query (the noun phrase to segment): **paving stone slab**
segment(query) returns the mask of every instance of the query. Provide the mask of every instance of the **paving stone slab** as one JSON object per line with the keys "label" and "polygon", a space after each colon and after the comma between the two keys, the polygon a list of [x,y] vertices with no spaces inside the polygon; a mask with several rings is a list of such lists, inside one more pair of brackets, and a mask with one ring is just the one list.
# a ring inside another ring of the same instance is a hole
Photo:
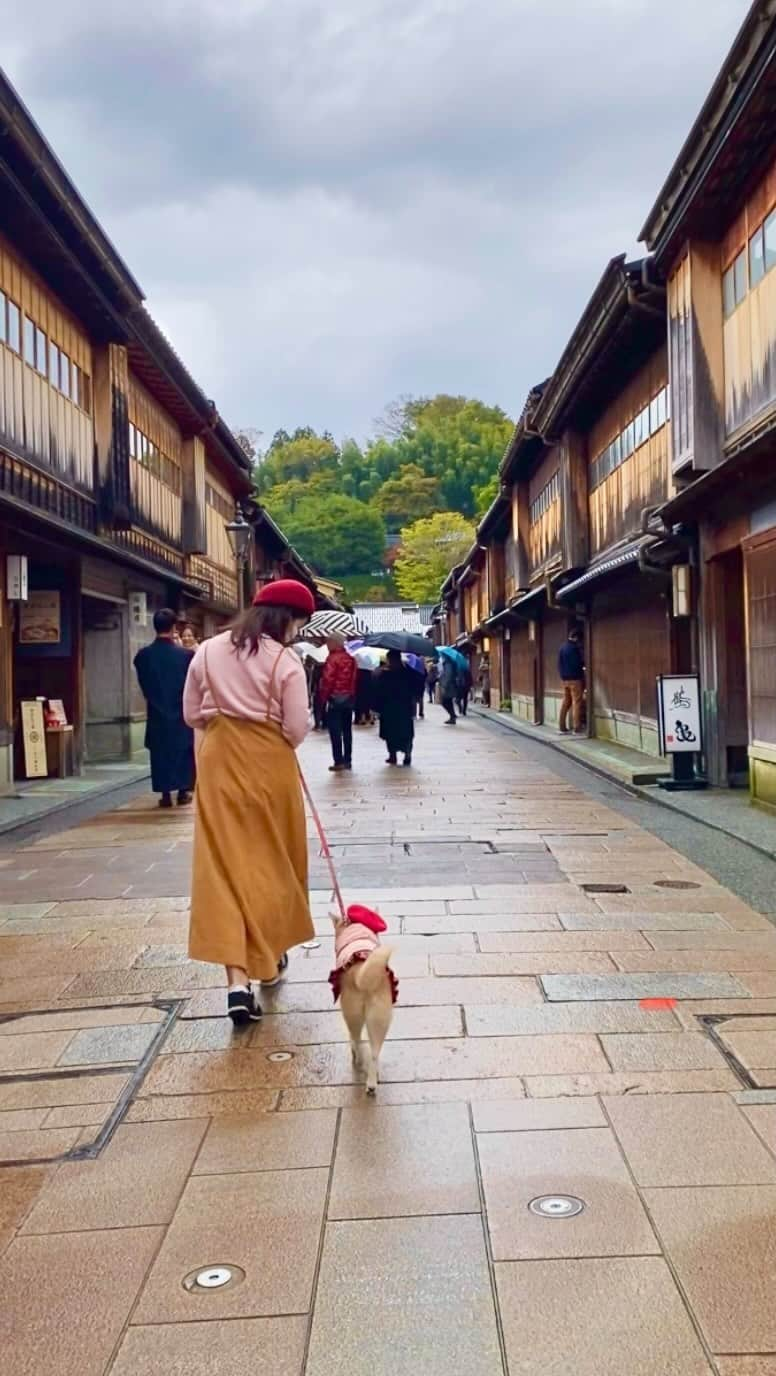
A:
{"label": "paving stone slab", "polygon": [[344,1373],[368,1372],[372,1376],[448,1376],[452,1368],[469,1376],[497,1376],[502,1366],[481,1221],[478,1217],[440,1217],[330,1223],[326,1232],[306,1376],[340,1376]]}
{"label": "paving stone slab", "polygon": [[465,978],[473,976],[538,976],[557,973],[588,974],[606,974],[617,969],[612,957],[604,953],[579,952],[575,953],[534,952],[513,954],[501,953],[494,955],[479,954],[469,955],[446,955],[434,956],[432,960],[432,972],[439,978]]}
{"label": "paving stone slab", "polygon": [[17,1109],[62,1106],[72,1104],[99,1103],[114,1103],[128,1082],[128,1075],[123,1073],[101,1075],[70,1077],[61,1076],[49,1078],[41,1077],[27,1081],[0,1084],[0,1109]]}
{"label": "paving stone slab", "polygon": [[548,974],[540,977],[547,999],[553,1002],[639,1000],[646,998],[703,999],[712,998],[748,998],[748,992],[740,981],[732,975],[722,974],[669,974],[559,975]]}
{"label": "paving stone slab", "polygon": [[625,1095],[699,1093],[735,1090],[741,1082],[731,1068],[722,1069],[654,1072],[647,1071],[624,1073],[530,1076],[523,1078],[527,1096],[540,1098],[570,1095]]}
{"label": "paving stone slab", "polygon": [[472,1108],[474,1128],[477,1133],[520,1131],[531,1131],[605,1127],[607,1122],[598,1099],[588,1098],[545,1100],[522,1099],[474,1103]]}
{"label": "paving stone slab", "polygon": [[256,1117],[240,1114],[219,1116],[210,1124],[193,1168],[194,1175],[287,1170],[320,1167],[327,1167],[331,1164],[336,1124],[336,1113],[328,1111],[281,1115],[274,1113],[264,1113]]}
{"label": "paving stone slab", "polygon": [[157,1024],[130,1025],[90,1028],[78,1031],[73,1036],[59,1060],[57,1065],[64,1066],[93,1065],[106,1063],[139,1061],[149,1048],[158,1030]]}
{"label": "paving stone slab", "polygon": [[646,909],[636,912],[627,911],[613,914],[600,911],[589,913],[563,913],[562,926],[569,930],[624,930],[633,929],[645,932],[654,931],[707,931],[711,930],[730,931],[730,925],[722,917],[712,913],[657,913]]}
{"label": "paving stone slab", "polygon": [[600,1037],[603,1048],[614,1071],[666,1071],[714,1068],[726,1065],[722,1052],[705,1034],[687,1031],[664,1033],[617,1033]]}
{"label": "paving stone slab", "polygon": [[308,1321],[303,1318],[276,1319],[251,1319],[132,1327],[127,1331],[111,1370],[111,1376],[159,1376],[160,1371],[169,1376],[214,1376],[243,1369],[248,1355],[251,1376],[302,1376]]}
{"label": "paving stone slab", "polygon": [[464,1103],[343,1109],[328,1211],[329,1220],[356,1219],[479,1212],[480,1206],[469,1115]]}
{"label": "paving stone slab", "polygon": [[714,1188],[648,1189],[644,1196],[662,1241],[694,1313],[712,1350],[721,1353],[774,1353],[776,1349],[776,1186],[742,1186]]}
{"label": "paving stone slab", "polygon": [[[378,1105],[446,1103],[474,1103],[480,1100],[514,1099],[524,1093],[522,1080],[513,1076],[497,1079],[455,1080],[381,1083],[377,1092]],[[363,1107],[365,1102],[364,1086],[360,1084],[349,1086],[333,1086],[282,1090],[278,1111],[292,1113],[308,1109]]]}
{"label": "paving stone slab", "polygon": [[98,1159],[62,1163],[27,1219],[22,1230],[25,1234],[46,1234],[169,1223],[205,1133],[207,1122],[200,1120],[183,1122],[121,1125]]}
{"label": "paving stone slab", "polygon": [[776,1184],[776,1163],[732,1099],[726,1094],[678,1094],[671,1095],[605,1098],[604,1105],[637,1183],[653,1187]]}
{"label": "paving stone slab", "polygon": [[531,1376],[646,1376],[711,1376],[712,1372],[666,1263],[657,1257],[500,1263],[496,1267],[496,1278],[510,1372]]}
{"label": "paving stone slab", "polygon": [[[134,1322],[139,1325],[195,1320],[282,1316],[307,1313],[310,1306],[328,1176],[328,1170],[295,1170],[191,1177],[134,1313]],[[246,1271],[243,1283],[220,1290],[191,1293],[182,1287],[182,1279],[197,1267],[223,1260]]]}
{"label": "paving stone slab", "polygon": [[539,1007],[512,1007],[508,1005],[483,1006],[467,1003],[463,1006],[468,1037],[492,1036],[537,1035],[557,1033],[667,1033],[677,1031],[677,1020],[671,1010],[644,1010],[636,1003],[596,1003],[544,1004]]}
{"label": "paving stone slab", "polygon": [[14,1376],[38,1376],[44,1371],[55,1369],[59,1376],[103,1376],[163,1234],[160,1228],[131,1228],[48,1237],[21,1237],[12,1242],[0,1260],[0,1292],[4,1298],[0,1311],[0,1349],[5,1370]]}
{"label": "paving stone slab", "polygon": [[[496,1261],[564,1257],[646,1255],[660,1250],[611,1130],[605,1127],[572,1130],[490,1133],[477,1138],[493,1257]],[[587,1207],[578,1216],[562,1220],[543,1218],[529,1211],[529,1202],[537,1197],[559,1193],[581,1198]]]}

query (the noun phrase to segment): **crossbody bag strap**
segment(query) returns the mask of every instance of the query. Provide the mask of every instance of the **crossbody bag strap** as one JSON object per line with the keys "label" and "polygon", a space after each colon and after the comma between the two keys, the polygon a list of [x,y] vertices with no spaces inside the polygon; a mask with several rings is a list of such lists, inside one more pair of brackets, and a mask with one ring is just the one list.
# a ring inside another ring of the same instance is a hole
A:
{"label": "crossbody bag strap", "polygon": [[[223,709],[214,688],[208,669],[207,658],[208,646],[204,644],[202,656],[202,672],[204,685],[211,698],[218,712],[222,715],[228,715]],[[277,670],[280,661],[288,647],[281,647],[280,652],[276,657],[273,666],[268,691],[265,721],[271,721],[271,709]]]}

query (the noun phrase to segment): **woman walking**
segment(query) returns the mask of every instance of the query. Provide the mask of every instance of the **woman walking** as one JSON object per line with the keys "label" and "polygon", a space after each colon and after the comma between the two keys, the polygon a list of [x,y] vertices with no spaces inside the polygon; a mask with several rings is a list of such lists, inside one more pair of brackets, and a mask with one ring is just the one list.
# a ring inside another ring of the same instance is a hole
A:
{"label": "woman walking", "polygon": [[309,715],[306,676],[299,657],[289,646],[315,607],[310,590],[291,579],[266,584],[233,627],[201,645],[191,661],[184,694],[184,718],[190,726],[204,730],[198,760],[189,951],[191,959],[225,965],[228,987],[228,1013],[236,1027],[261,1018],[261,1009],[250,985],[255,979],[270,987],[278,982],[288,964],[287,950],[315,935],[308,902],[306,824],[295,750],[309,731]]}

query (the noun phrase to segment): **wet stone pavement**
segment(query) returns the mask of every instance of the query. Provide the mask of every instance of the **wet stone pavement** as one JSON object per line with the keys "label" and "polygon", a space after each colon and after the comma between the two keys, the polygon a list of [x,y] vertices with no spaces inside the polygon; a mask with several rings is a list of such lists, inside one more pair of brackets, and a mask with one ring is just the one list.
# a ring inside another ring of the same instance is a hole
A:
{"label": "wet stone pavement", "polygon": [[776,932],[771,922],[617,807],[617,791],[573,784],[514,740],[469,720],[451,733],[436,710],[418,727],[417,770],[387,770],[375,732],[357,731],[354,775],[330,776],[324,740],[313,737],[301,756],[335,850],[347,897],[371,903],[385,914],[401,990],[376,1102],[366,1102],[326,980],[332,959],[329,880],[309,823],[316,946],[293,953],[287,982],[264,998],[264,1022],[236,1037],[223,1016],[222,971],[186,961],[191,814],[158,814],[150,797],[0,854],[0,1362],[11,1376],[56,1369],[58,1376],[207,1376],[244,1367],[259,1376],[448,1376],[568,1376],[776,1376]]}

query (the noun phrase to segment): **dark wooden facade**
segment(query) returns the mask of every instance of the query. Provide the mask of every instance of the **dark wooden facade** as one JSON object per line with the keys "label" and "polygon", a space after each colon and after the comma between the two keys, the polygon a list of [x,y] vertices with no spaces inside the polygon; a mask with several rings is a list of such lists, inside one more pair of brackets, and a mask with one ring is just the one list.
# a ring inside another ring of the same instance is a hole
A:
{"label": "dark wooden facade", "polygon": [[[238,606],[237,572],[225,529],[239,502],[251,508],[251,466],[238,443],[147,312],[141,290],[68,179],[7,81],[0,75],[0,203],[3,209],[0,243],[0,787],[9,788],[22,771],[18,704],[29,695],[62,699],[74,732],[76,762],[130,756],[142,742],[144,710],[131,667],[134,652],[151,637],[153,610],[169,604],[202,635],[212,633]],[[26,555],[32,599],[45,593],[59,616],[50,643],[30,641],[29,610],[8,598],[6,555]],[[270,539],[255,512],[257,560],[266,578],[299,564],[301,577],[313,578],[279,533]],[[253,558],[246,573],[246,593],[254,586]]]}
{"label": "dark wooden facade", "polygon": [[704,693],[707,773],[714,784],[749,782],[756,801],[776,808],[776,470],[776,122],[776,14],[757,5],[751,9],[647,221],[643,235],[667,281],[672,449],[671,464],[677,488],[661,514],[669,531],[680,525],[692,537],[698,586],[698,658]]}

